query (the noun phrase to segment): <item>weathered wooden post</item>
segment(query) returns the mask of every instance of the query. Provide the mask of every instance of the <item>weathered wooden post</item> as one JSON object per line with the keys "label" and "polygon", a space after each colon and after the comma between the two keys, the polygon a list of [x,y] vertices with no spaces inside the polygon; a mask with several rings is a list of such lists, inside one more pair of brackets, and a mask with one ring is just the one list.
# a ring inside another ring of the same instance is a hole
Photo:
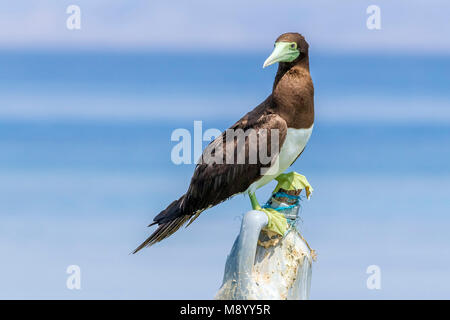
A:
{"label": "weathered wooden post", "polygon": [[215,298],[220,299],[243,300],[263,299],[296,300],[309,298],[312,270],[312,263],[315,258],[315,252],[311,249],[298,230],[297,225],[299,206],[299,195],[304,188],[308,198],[313,190],[304,176],[297,173],[291,172],[277,177],[278,184],[268,202],[259,210],[252,210],[246,213],[243,218],[240,233],[236,239],[226,262],[225,271],[222,285]]}

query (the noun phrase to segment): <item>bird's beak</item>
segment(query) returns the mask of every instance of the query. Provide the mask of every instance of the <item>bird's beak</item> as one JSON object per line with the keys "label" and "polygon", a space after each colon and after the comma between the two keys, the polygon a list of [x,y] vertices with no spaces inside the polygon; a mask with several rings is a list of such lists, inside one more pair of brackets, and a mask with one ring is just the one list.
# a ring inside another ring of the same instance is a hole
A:
{"label": "bird's beak", "polygon": [[275,47],[272,53],[265,61],[263,65],[263,69],[264,68],[278,62],[290,62],[294,60],[298,57],[300,53],[297,49],[291,48],[292,43],[286,42],[277,42],[276,44],[275,42]]}

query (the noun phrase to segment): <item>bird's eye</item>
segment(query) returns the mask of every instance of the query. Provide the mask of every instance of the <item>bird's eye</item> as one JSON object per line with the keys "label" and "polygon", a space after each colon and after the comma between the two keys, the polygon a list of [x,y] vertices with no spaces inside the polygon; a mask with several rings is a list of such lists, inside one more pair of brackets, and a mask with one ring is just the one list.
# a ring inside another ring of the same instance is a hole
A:
{"label": "bird's eye", "polygon": [[293,49],[296,49],[297,48],[297,44],[295,43],[293,43],[289,46]]}

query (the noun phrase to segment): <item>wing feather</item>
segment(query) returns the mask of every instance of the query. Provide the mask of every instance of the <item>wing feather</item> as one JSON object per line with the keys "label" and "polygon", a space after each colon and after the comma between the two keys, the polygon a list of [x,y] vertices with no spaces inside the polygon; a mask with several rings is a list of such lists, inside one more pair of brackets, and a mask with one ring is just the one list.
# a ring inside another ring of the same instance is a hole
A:
{"label": "wing feather", "polygon": [[[222,202],[235,195],[246,191],[250,185],[261,177],[261,169],[268,165],[261,163],[259,155],[259,143],[252,145],[251,140],[246,136],[244,144],[238,144],[237,140],[232,140],[227,137],[227,130],[222,135],[216,138],[205,150],[202,156],[202,160],[210,154],[216,154],[212,150],[222,147],[223,152],[222,163],[216,161],[210,162],[202,162],[198,164],[193,175],[188,191],[185,198],[185,213],[192,214]],[[285,139],[287,131],[287,124],[279,115],[272,113],[267,114],[263,114],[250,121],[248,115],[242,119],[230,128],[234,130],[241,129],[247,134],[247,130],[255,130],[257,136],[261,134],[263,129],[267,135],[268,153],[271,159],[278,156],[278,149],[273,152],[270,149],[270,132],[275,129],[279,131],[279,140],[278,145],[281,146]],[[238,154],[245,155],[245,164],[227,164],[226,159],[228,150],[233,150],[235,156],[234,160],[237,159]],[[251,164],[249,160],[249,153],[251,149],[258,154],[256,163]]]}

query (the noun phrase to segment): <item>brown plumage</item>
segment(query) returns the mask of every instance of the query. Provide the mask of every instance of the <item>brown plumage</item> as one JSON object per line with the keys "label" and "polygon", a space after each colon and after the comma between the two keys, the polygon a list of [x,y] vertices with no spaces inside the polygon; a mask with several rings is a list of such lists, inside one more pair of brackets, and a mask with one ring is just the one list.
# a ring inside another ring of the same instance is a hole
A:
{"label": "brown plumage", "polygon": [[[177,200],[172,202],[169,206],[155,217],[151,226],[158,223],[158,228],[139,247],[135,249],[134,253],[147,246],[151,246],[174,233],[184,224],[190,220],[189,224],[198,217],[201,212],[226,200],[235,195],[246,191],[250,185],[261,178],[261,168],[268,167],[267,163],[263,164],[259,158],[252,164],[249,160],[249,153],[252,148],[259,150],[259,143],[249,143],[250,139],[246,136],[244,144],[239,144],[226,130],[204,150],[202,157],[203,161],[209,155],[216,155],[217,148],[222,142],[223,158],[222,163],[208,161],[198,162],[187,192]],[[275,42],[296,42],[300,54],[293,62],[280,62],[274,83],[272,93],[258,106],[229,128],[233,130],[241,129],[245,132],[250,129],[255,130],[257,135],[266,135],[268,149],[267,154],[271,160],[278,156],[278,150],[270,150],[271,130],[277,129],[279,133],[278,145],[282,146],[286,138],[288,128],[299,129],[311,127],[314,121],[314,88],[309,72],[308,44],[299,33],[287,33],[280,36]],[[232,150],[234,154],[234,164],[227,164],[226,157],[230,155]],[[241,164],[235,163],[239,155],[245,157],[245,163]]]}

